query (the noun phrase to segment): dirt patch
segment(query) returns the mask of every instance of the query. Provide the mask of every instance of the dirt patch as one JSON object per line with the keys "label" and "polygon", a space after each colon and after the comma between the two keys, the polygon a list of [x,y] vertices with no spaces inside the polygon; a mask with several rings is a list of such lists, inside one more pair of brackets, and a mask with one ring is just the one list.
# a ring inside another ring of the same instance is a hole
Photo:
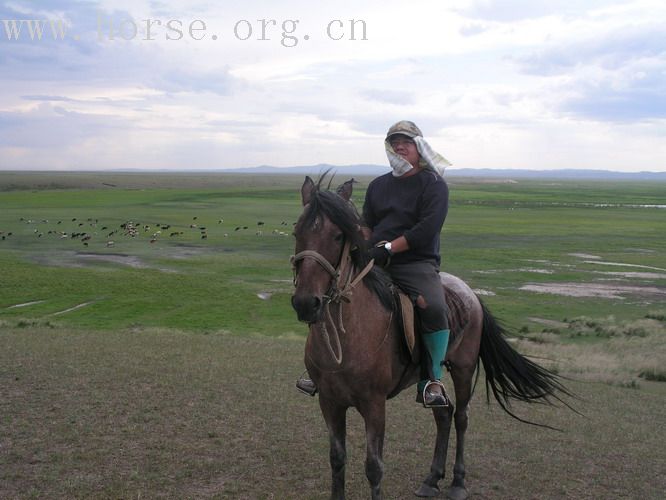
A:
{"label": "dirt patch", "polygon": [[8,309],[12,309],[25,307],[38,304],[45,302],[45,300],[36,300],[38,301],[34,301],[13,305],[6,308]]}
{"label": "dirt patch", "polygon": [[507,273],[518,272],[525,273],[548,274],[554,274],[554,271],[548,269],[536,268],[515,268],[511,269],[507,269],[501,270],[496,269],[492,270],[476,270],[472,272],[480,274],[490,274]]}
{"label": "dirt patch", "polygon": [[650,286],[633,286],[612,284],[590,283],[534,283],[524,285],[519,288],[521,290],[558,295],[576,297],[597,297],[613,299],[624,299],[626,295],[653,296],[666,296],[666,288]]}
{"label": "dirt patch", "polygon": [[518,272],[524,272],[540,274],[554,274],[554,271],[545,269],[533,268],[521,268],[512,270],[509,271]]}
{"label": "dirt patch", "polygon": [[98,263],[109,263],[118,264],[138,269],[156,269],[163,272],[175,273],[177,270],[152,265],[133,255],[117,253],[93,253],[71,252],[63,252],[57,253],[38,255],[31,259],[41,265],[55,266],[60,267],[70,267],[79,268]]}
{"label": "dirt patch", "polygon": [[[207,253],[206,250],[198,246],[184,243],[179,243],[174,246],[168,249],[168,257],[176,259],[187,259],[201,255]],[[224,249],[222,251],[228,251],[230,250]]]}
{"label": "dirt patch", "polygon": [[151,267],[136,256],[121,254],[106,254],[84,253],[76,253],[76,259],[84,261],[95,261],[108,262],[120,264],[135,268],[147,268]]}
{"label": "dirt patch", "polygon": [[635,264],[620,263],[614,262],[596,261],[592,261],[586,260],[585,263],[592,264],[611,266],[615,266],[628,267],[646,269],[666,272],[666,269],[662,268],[655,267]]}
{"label": "dirt patch", "polygon": [[535,317],[528,317],[527,319],[532,322],[540,324],[548,327],[555,328],[566,328],[570,325],[567,323],[559,321]]}
{"label": "dirt patch", "polygon": [[52,314],[52,316],[57,316],[70,312],[74,311],[87,306],[93,303],[92,300],[91,302],[87,302],[83,303],[77,305],[62,311],[57,312]]}
{"label": "dirt patch", "polygon": [[596,271],[593,273],[603,275],[612,276],[616,276],[624,278],[653,280],[656,279],[666,279],[666,274],[661,273],[641,272],[622,272],[600,271]]}
{"label": "dirt patch", "polygon": [[578,258],[585,259],[601,259],[602,257],[594,255],[583,253],[570,253],[566,255]]}

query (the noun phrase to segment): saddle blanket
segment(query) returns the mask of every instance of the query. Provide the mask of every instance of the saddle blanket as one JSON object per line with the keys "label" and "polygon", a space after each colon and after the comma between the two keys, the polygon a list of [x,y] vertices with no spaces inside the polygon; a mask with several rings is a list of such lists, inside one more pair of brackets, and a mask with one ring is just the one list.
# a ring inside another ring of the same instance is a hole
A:
{"label": "saddle blanket", "polygon": [[[462,334],[470,320],[470,312],[469,308],[465,307],[465,303],[455,291],[443,284],[445,299],[448,309],[448,320],[450,328],[450,336],[449,345],[453,345]],[[398,288],[398,295],[400,306],[400,310],[402,321],[402,327],[406,343],[413,362],[418,364],[419,358],[416,341],[417,337],[415,315],[415,308],[412,299]]]}

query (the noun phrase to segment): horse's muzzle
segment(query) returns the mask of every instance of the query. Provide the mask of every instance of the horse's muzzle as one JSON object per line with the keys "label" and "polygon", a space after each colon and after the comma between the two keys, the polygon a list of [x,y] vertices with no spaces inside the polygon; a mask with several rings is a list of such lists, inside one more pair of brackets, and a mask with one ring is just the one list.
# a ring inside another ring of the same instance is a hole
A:
{"label": "horse's muzzle", "polygon": [[298,320],[309,324],[317,322],[321,317],[323,309],[323,302],[321,298],[313,295],[293,295],[291,301],[293,307],[297,314]]}

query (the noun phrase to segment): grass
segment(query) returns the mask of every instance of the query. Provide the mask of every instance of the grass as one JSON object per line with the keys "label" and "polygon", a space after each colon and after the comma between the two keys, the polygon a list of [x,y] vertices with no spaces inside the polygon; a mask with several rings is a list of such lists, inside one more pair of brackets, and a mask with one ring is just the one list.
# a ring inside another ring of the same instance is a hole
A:
{"label": "grass", "polygon": [[580,380],[599,381],[614,385],[633,388],[640,388],[643,381],[666,381],[664,370],[666,359],[666,325],[654,319],[646,318],[631,322],[618,322],[613,316],[597,319],[586,317],[575,318],[565,323],[566,328],[546,328],[540,332],[527,335],[518,346],[521,351],[527,352],[559,372]]}
{"label": "grass", "polygon": [[[327,498],[329,489],[326,432],[315,400],[297,394],[292,385],[301,369],[306,328],[297,322],[291,307],[291,226],[301,212],[298,176],[0,173],[0,379],[0,498]],[[503,415],[496,405],[486,407],[481,386],[473,403],[467,449],[468,485],[475,498],[660,498],[666,488],[660,424],[666,395],[663,291],[666,286],[666,221],[663,210],[636,206],[663,203],[664,184],[519,181],[515,184],[451,178],[451,207],[442,235],[443,268],[486,293],[482,300],[521,337],[518,348],[573,379],[571,386],[583,399],[577,406],[588,418],[581,418],[564,409],[517,407],[521,416],[567,430],[562,434],[526,427]],[[414,405],[411,391],[389,404],[385,490],[388,498],[408,498],[429,469],[433,425],[429,413]],[[363,469],[364,433],[359,416],[350,414],[348,488],[351,498],[368,496]],[[571,296],[527,291],[524,284],[554,285],[564,283],[639,287],[616,298]],[[141,229],[135,237],[109,233],[129,220]],[[78,238],[61,238],[57,231],[90,233],[88,247]],[[361,179],[353,198],[360,208],[368,179]],[[650,275],[608,274],[646,271],[648,265]]]}
{"label": "grass", "polygon": [[[0,248],[4,287],[0,293],[0,303],[6,307],[44,299],[38,305],[2,310],[2,318],[45,317],[87,301],[92,305],[60,317],[64,325],[109,329],[132,325],[161,326],[196,330],[226,328],[244,331],[262,331],[268,334],[282,334],[295,331],[298,326],[288,307],[291,274],[288,261],[292,244],[289,238],[292,222],[297,214],[295,203],[286,204],[278,199],[263,200],[261,191],[253,199],[230,188],[232,192],[165,190],[141,191],[13,191],[3,196],[5,209],[0,224],[6,232],[14,232]],[[112,262],[96,261],[84,264],[81,254],[115,255],[117,260],[132,255],[143,267],[138,268]],[[71,233],[84,231],[93,236],[87,247],[79,239],[62,239],[55,231]],[[142,228],[136,237],[123,236],[120,225],[130,220]],[[257,293],[266,291],[273,293],[271,301],[259,301]],[[206,228],[208,239],[202,240],[201,226]],[[155,243],[149,243],[156,231],[161,231]],[[109,240],[114,240],[113,248],[106,247]],[[170,238],[170,232],[185,232]],[[163,224],[171,225],[168,230],[160,229]],[[120,232],[108,237],[114,229]],[[248,228],[235,231],[238,226]]]}
{"label": "grass", "polygon": [[[161,329],[135,329],[105,332],[51,328],[1,328],[0,333],[0,416],[0,498],[278,498],[327,499],[329,484],[326,431],[315,400],[301,395],[292,386],[302,363],[302,341],[258,336],[241,336],[221,332],[195,333]],[[636,391],[596,384],[570,382],[584,400],[577,405],[588,417],[579,417],[564,409],[515,407],[521,416],[567,429],[562,433],[533,428],[513,421],[495,405],[487,406],[481,384],[473,402],[467,445],[468,486],[474,498],[660,498],[665,486],[660,418],[666,394],[662,383],[657,393]],[[430,413],[414,404],[412,391],[407,391],[388,405],[385,491],[388,498],[409,498],[427,472],[432,451],[433,425]],[[361,418],[350,410],[348,489],[351,498],[365,498],[368,493],[363,471],[364,433]]]}
{"label": "grass", "polygon": [[[150,176],[142,174],[1,174],[0,179],[0,231],[13,234],[0,242],[3,287],[0,291],[0,320],[45,319],[53,314],[90,301],[89,305],[58,317],[62,325],[112,329],[135,325],[201,330],[227,329],[271,335],[291,335],[303,331],[288,307],[291,275],[288,259],[293,250],[291,227],[301,211],[299,195],[301,176],[175,175]],[[666,268],[663,249],[666,244],[666,223],[662,210],[633,208],[638,204],[658,204],[664,189],[662,185],[633,183],[550,183],[527,181],[514,184],[479,182],[453,178],[451,184],[451,206],[442,236],[443,269],[463,278],[474,287],[494,293],[485,300],[494,312],[512,325],[521,326],[530,315],[555,320],[594,313],[600,317],[612,314],[627,320],[641,318],[646,307],[657,307],[664,297],[630,295],[621,300],[544,295],[519,290],[522,285],[565,282],[606,282],[666,286],[666,272],[659,278],[631,280],[603,273],[610,271],[636,271],[635,265]],[[129,220],[140,228],[138,236],[107,235]],[[628,267],[606,267],[570,254],[592,254],[607,262],[621,262]],[[61,239],[59,232],[85,232],[93,236],[86,247],[79,239]],[[353,198],[360,207],[368,179],[362,179]],[[91,259],[82,254],[115,255],[116,262]],[[7,307],[44,299],[44,303],[18,308]],[[261,301],[256,294],[270,292],[271,300]],[[201,226],[206,228],[207,239],[201,240]],[[128,257],[141,267],[129,267]],[[596,208],[593,203],[618,206]]]}

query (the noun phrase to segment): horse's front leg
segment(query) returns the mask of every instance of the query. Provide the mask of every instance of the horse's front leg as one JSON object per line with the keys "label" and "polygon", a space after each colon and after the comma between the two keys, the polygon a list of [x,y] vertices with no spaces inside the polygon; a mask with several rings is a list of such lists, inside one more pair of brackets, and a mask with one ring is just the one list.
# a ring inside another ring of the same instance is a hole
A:
{"label": "horse's front leg", "polygon": [[381,491],[381,482],[383,475],[383,449],[385,433],[385,410],[386,400],[383,398],[378,398],[371,401],[365,402],[359,406],[359,411],[363,417],[365,422],[366,436],[366,459],[365,468],[366,476],[370,484],[372,497],[373,500],[378,500],[382,498]]}
{"label": "horse's front leg", "polygon": [[465,469],[464,458],[465,436],[468,424],[468,418],[469,406],[467,402],[463,405],[459,406],[455,414],[456,440],[456,452],[454,468],[454,477],[447,497],[454,500],[463,500],[467,499],[469,495],[465,486]]}
{"label": "horse's front leg", "polygon": [[347,408],[336,404],[335,403],[320,396],[319,400],[322,413],[326,422],[329,433],[330,447],[330,461],[332,476],[331,499],[336,500],[343,500],[345,497],[345,475],[346,453],[346,414]]}
{"label": "horse's front leg", "polygon": [[452,405],[446,408],[433,408],[433,414],[436,422],[437,432],[434,454],[429,474],[415,493],[418,497],[434,497],[440,494],[438,483],[445,475],[445,470],[448,447],[449,443],[450,431],[453,409]]}

